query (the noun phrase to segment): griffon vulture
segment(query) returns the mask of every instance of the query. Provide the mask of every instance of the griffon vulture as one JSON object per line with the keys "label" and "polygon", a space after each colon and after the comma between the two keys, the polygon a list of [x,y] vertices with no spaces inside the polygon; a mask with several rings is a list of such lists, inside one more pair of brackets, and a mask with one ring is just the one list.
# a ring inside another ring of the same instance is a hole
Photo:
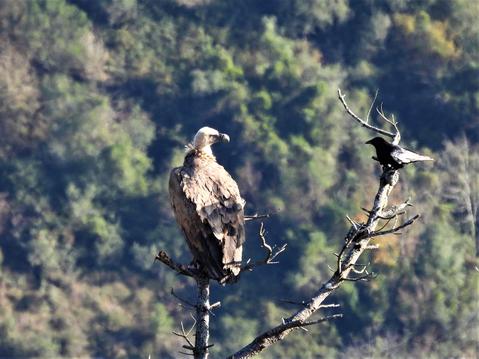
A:
{"label": "griffon vulture", "polygon": [[177,222],[193,255],[193,263],[199,267],[210,279],[214,279],[223,284],[235,282],[240,271],[242,255],[242,246],[245,240],[244,217],[244,206],[245,202],[241,197],[237,184],[226,170],[217,162],[210,146],[217,142],[229,142],[229,136],[209,127],[203,127],[197,132],[192,143],[187,146],[187,152],[182,166],[173,169],[170,174],[169,185],[169,193],[172,206]]}

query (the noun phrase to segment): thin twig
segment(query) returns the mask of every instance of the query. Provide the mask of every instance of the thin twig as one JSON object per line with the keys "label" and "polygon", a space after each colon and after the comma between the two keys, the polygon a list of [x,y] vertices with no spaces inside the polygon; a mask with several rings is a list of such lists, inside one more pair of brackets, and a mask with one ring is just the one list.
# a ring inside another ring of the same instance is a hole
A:
{"label": "thin twig", "polygon": [[342,256],[345,250],[349,244],[349,242],[346,242],[343,246],[340,252],[337,256],[337,270],[338,274],[341,274],[342,270]]}
{"label": "thin twig", "polygon": [[392,206],[390,208],[386,209],[381,212],[380,217],[381,219],[385,219],[394,218],[394,216],[404,213],[404,210],[408,207],[412,207],[414,206],[410,203],[410,199],[409,197],[406,201],[398,205]]}
{"label": "thin twig", "polygon": [[375,95],[372,102],[371,103],[370,107],[366,116],[366,122],[369,122],[370,115],[373,107],[374,107],[374,102],[375,104],[379,91],[379,89],[377,89],[375,93]]}
{"label": "thin twig", "polygon": [[355,230],[359,229],[358,228],[358,224],[354,221],[347,215],[346,216],[347,220],[349,221]]}
{"label": "thin twig", "polygon": [[392,125],[395,129],[395,135],[392,143],[396,145],[399,144],[401,138],[400,133],[400,132],[397,126],[398,124],[393,115],[392,120],[389,120],[384,113],[382,106],[382,102],[381,104],[381,106],[380,111],[377,107],[376,110],[383,120]]}
{"label": "thin twig", "polygon": [[209,310],[212,310],[220,307],[221,306],[221,302],[219,301],[217,302],[216,302],[210,305]]}
{"label": "thin twig", "polygon": [[341,93],[341,91],[338,87],[338,95],[339,99],[341,102],[347,113],[358,122],[360,123],[362,127],[365,127],[380,134],[390,137],[394,139],[395,138],[395,134],[389,131],[384,130],[369,124],[369,122],[362,119],[358,116],[350,109],[345,100],[345,95]]}
{"label": "thin twig", "polygon": [[330,308],[341,307],[341,305],[340,304],[332,303],[330,304],[326,304],[318,306],[321,308]]}
{"label": "thin twig", "polygon": [[182,347],[186,349],[194,351],[195,350],[195,346],[194,345],[189,338],[189,336],[194,328],[196,324],[196,319],[193,317],[194,322],[191,328],[186,332],[182,321],[180,322],[181,328],[181,333],[180,333],[173,331],[172,333],[177,336],[182,338],[186,341],[188,345],[183,345]]}
{"label": "thin twig", "polygon": [[377,275],[370,274],[366,274],[366,275],[354,278],[346,277],[348,278],[344,278],[341,280],[353,282],[362,281],[368,281],[375,278]]}
{"label": "thin twig", "polygon": [[334,254],[337,258],[337,273],[341,275],[342,269],[342,265],[343,255],[350,244],[360,232],[361,224],[354,221],[348,216],[346,216],[346,217],[351,224],[351,228],[347,235],[345,239],[345,242],[339,253],[339,254],[334,253]]}
{"label": "thin twig", "polygon": [[260,226],[259,233],[259,237],[261,241],[261,247],[265,249],[267,253],[266,255],[265,262],[266,262],[271,259],[272,255],[272,248],[266,241],[265,236],[266,232],[264,227],[264,223],[262,221]]}
{"label": "thin twig", "polygon": [[323,322],[335,319],[342,318],[343,316],[343,314],[335,314],[333,315],[321,318],[317,320],[306,322],[305,322],[301,325],[302,327],[307,326],[318,324]]}
{"label": "thin twig", "polygon": [[[280,302],[288,304],[303,306],[304,306],[308,305],[306,301],[302,301],[298,302],[299,301],[284,300],[280,300]],[[340,304],[332,303],[330,304],[324,304],[319,306],[319,308],[334,308],[341,307],[341,305]]]}
{"label": "thin twig", "polygon": [[263,221],[261,223],[258,236],[260,240],[260,246],[265,249],[266,254],[265,259],[252,263],[250,258],[242,268],[241,267],[241,272],[248,271],[252,271],[254,267],[265,265],[278,264],[274,260],[277,256],[286,250],[287,244],[283,245],[275,251],[275,247],[273,247],[266,242],[266,233]]}
{"label": "thin twig", "polygon": [[270,213],[266,214],[262,214],[246,215],[244,217],[245,222],[249,221],[262,219],[266,218],[270,218],[272,214],[268,214]]}
{"label": "thin twig", "polygon": [[388,230],[374,232],[368,235],[369,238],[385,235],[397,232],[401,229],[406,227],[414,223],[414,221],[418,219],[421,216],[418,214],[408,220],[402,224],[396,227],[394,227]]}
{"label": "thin twig", "polygon": [[[354,273],[359,274],[363,274],[366,270],[370,263],[366,264],[353,264],[351,267],[351,269]],[[357,266],[362,267],[362,269],[358,269],[354,268]]]}
{"label": "thin twig", "polygon": [[360,208],[369,215],[371,212],[371,211],[363,207]]}
{"label": "thin twig", "polygon": [[[386,218],[386,223],[378,230],[381,231],[390,223],[390,222],[394,217],[395,219],[395,216],[387,219]],[[383,219],[382,217],[378,216],[378,218]]]}
{"label": "thin twig", "polygon": [[180,297],[175,293],[173,288],[172,287],[170,292],[172,296],[173,296],[180,301],[180,302],[189,307],[194,308],[196,307],[196,305]]}
{"label": "thin twig", "polygon": [[[305,307],[308,303],[307,302],[303,300],[300,302],[291,300],[281,299],[280,298],[280,302],[283,303],[297,305]],[[330,304],[323,304],[318,307],[320,308],[337,308],[341,307],[341,304],[332,303]]]}
{"label": "thin twig", "polygon": [[389,220],[387,221],[397,218],[399,216],[400,216],[406,213],[405,211],[400,211],[402,212],[398,212],[391,216],[378,216],[378,218],[384,220]]}
{"label": "thin twig", "polygon": [[384,113],[383,109],[383,105],[381,102],[380,108],[381,109],[377,108],[376,109],[377,112],[383,120],[390,124],[398,131],[397,124],[396,122],[388,119]]}
{"label": "thin twig", "polygon": [[221,302],[219,301],[217,302],[216,302],[208,306],[207,310],[209,314],[212,314],[210,315],[215,316],[215,312],[214,314],[213,310],[220,307],[221,306]]}

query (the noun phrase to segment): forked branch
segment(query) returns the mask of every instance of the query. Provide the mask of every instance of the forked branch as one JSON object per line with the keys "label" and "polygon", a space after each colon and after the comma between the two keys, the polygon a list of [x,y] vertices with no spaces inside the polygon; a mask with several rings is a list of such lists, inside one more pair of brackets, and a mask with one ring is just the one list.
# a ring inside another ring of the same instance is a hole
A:
{"label": "forked branch", "polygon": [[[190,338],[190,335],[195,327],[196,323],[196,319],[192,316],[192,318],[194,322],[188,331],[185,330],[182,320],[180,323],[181,329],[181,333],[173,331],[172,333],[177,336],[183,339],[184,339],[187,344],[182,346],[183,348],[191,351],[194,352],[195,348]],[[191,353],[179,352],[182,354],[189,355],[193,355],[193,353]]]}
{"label": "forked branch", "polygon": [[404,211],[407,207],[411,207],[414,206],[410,203],[410,199],[407,199],[406,201],[398,205],[392,206],[389,208],[382,211],[381,216],[382,219],[388,219],[396,217],[396,216],[404,213]]}
{"label": "forked branch", "polygon": [[382,119],[394,127],[395,133],[385,130],[370,124],[370,120],[369,116],[377,96],[377,91],[371,105],[365,120],[361,118],[352,111],[348,105],[345,100],[345,94],[342,94],[341,90],[338,87],[338,97],[343,106],[347,113],[363,127],[380,134],[390,137],[393,141],[394,144],[398,144],[401,138],[397,123],[394,118],[391,120],[387,118],[382,109],[382,104],[380,108],[376,108],[377,112]]}
{"label": "forked branch", "polygon": [[264,265],[276,264],[280,262],[274,261],[277,256],[286,250],[287,244],[283,245],[277,249],[273,247],[266,242],[266,236],[265,238],[266,233],[263,221],[261,223],[258,235],[260,240],[260,246],[265,250],[266,254],[265,259],[253,262],[249,258],[245,265],[241,267],[241,272],[252,271],[256,267]]}
{"label": "forked branch", "polygon": [[401,138],[399,129],[397,128],[398,122],[395,120],[394,115],[393,115],[391,120],[387,118],[387,117],[384,112],[381,104],[380,108],[376,108],[376,110],[380,117],[385,121],[394,127],[395,131],[395,135],[393,139],[393,144],[399,144]]}

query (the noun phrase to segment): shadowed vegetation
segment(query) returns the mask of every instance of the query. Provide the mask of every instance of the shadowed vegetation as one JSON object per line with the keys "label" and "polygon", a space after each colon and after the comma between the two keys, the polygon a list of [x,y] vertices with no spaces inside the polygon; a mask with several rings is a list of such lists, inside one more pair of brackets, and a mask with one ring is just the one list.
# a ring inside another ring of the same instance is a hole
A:
{"label": "shadowed vegetation", "polygon": [[[212,358],[223,357],[238,349],[292,308],[279,299],[301,300],[329,276],[328,265],[349,225],[344,216],[367,206],[377,187],[373,174],[378,171],[371,148],[363,144],[371,135],[347,119],[335,93],[339,85],[349,94],[348,104],[366,114],[376,88],[380,89],[379,99],[398,119],[404,146],[437,159],[436,163],[410,166],[402,171],[402,178],[390,200],[399,203],[410,195],[422,216],[419,224],[400,235],[373,240],[382,247],[369,258],[380,277],[368,284],[346,285],[333,296],[345,313],[345,318],[310,329],[309,335],[293,335],[264,353],[261,358],[420,357],[473,357],[478,345],[478,266],[479,115],[479,7],[466,0],[303,1],[137,0],[2,0],[0,10],[0,357],[148,357],[175,358],[182,341],[170,334],[188,314],[169,293],[172,286],[181,297],[191,296],[192,284],[152,261],[159,247],[186,264],[191,258],[172,215],[167,194],[168,169],[181,164],[185,145],[200,127],[207,125],[229,134],[232,142],[215,149],[219,161],[236,178],[250,214],[280,211],[266,223],[269,241],[288,244],[289,249],[280,259],[280,264],[243,276],[239,284],[225,288],[214,287],[212,298],[223,302],[212,322]],[[257,224],[248,224],[244,258],[257,256]]]}

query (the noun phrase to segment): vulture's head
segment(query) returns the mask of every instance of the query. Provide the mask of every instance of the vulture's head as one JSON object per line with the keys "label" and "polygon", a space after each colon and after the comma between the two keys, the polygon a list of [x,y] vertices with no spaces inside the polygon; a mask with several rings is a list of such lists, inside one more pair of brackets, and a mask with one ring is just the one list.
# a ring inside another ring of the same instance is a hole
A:
{"label": "vulture's head", "polygon": [[202,127],[196,134],[193,140],[193,147],[197,150],[202,152],[211,153],[211,145],[217,142],[229,142],[230,140],[229,136],[209,127]]}

